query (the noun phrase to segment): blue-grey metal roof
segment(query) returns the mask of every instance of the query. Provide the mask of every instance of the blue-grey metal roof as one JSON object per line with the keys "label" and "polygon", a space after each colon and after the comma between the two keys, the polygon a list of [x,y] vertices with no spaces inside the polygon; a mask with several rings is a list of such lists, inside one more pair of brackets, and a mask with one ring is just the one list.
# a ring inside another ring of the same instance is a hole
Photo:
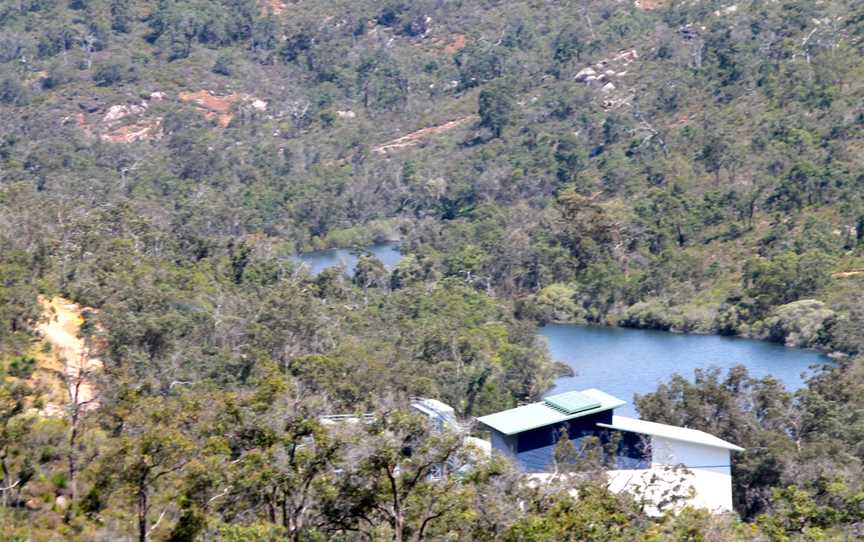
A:
{"label": "blue-grey metal roof", "polygon": [[[549,397],[542,401],[477,418],[479,422],[506,435],[511,435],[616,408],[626,404],[624,401],[596,389],[587,389],[580,392],[569,392]],[[570,412],[565,408],[570,407]]]}

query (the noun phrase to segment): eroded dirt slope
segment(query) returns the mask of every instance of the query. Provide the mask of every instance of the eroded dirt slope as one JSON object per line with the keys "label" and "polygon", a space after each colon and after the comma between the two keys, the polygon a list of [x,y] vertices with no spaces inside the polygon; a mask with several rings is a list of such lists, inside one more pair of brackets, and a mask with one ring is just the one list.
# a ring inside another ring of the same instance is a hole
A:
{"label": "eroded dirt slope", "polygon": [[40,356],[40,365],[49,371],[53,369],[62,371],[66,394],[65,397],[50,397],[49,402],[45,409],[46,414],[53,414],[61,407],[58,403],[75,403],[89,410],[98,406],[97,392],[95,384],[95,375],[102,370],[102,363],[96,353],[99,349],[88,343],[81,335],[81,328],[84,322],[83,314],[87,309],[67,299],[58,296],[51,299],[41,298],[40,302],[43,307],[45,317],[38,327],[41,334],[51,346],[51,356]]}

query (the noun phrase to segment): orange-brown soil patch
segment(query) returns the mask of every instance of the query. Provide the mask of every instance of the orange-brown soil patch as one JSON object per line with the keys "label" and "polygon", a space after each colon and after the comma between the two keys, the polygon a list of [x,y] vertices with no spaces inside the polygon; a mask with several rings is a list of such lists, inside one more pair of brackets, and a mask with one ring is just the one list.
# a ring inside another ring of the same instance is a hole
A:
{"label": "orange-brown soil patch", "polygon": [[181,101],[189,103],[194,103],[207,119],[216,119],[218,125],[223,128],[229,125],[234,116],[231,111],[234,104],[240,100],[240,96],[236,94],[231,94],[223,96],[218,96],[214,95],[209,91],[204,89],[194,92],[181,92],[178,96]]}
{"label": "orange-brown soil patch", "polygon": [[690,120],[688,115],[684,114],[678,118],[672,123],[669,126],[669,128],[681,128],[689,124]]}
{"label": "orange-brown soil patch", "polygon": [[285,12],[286,8],[286,4],[281,0],[263,0],[261,4],[261,14],[264,15],[271,13],[276,16],[278,16]]}
{"label": "orange-brown soil patch", "polygon": [[459,34],[453,35],[451,40],[444,48],[444,52],[449,54],[453,54],[457,52],[465,47],[467,43],[467,39],[465,35]]}
{"label": "orange-brown soil patch", "polygon": [[664,5],[665,1],[663,0],[636,0],[636,6],[644,10],[655,10],[660,8]]}

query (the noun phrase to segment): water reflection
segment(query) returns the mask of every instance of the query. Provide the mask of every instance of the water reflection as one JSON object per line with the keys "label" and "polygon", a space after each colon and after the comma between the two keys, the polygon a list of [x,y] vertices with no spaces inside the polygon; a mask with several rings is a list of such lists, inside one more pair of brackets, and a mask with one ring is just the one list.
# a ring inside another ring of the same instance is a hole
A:
{"label": "water reflection", "polygon": [[359,256],[365,252],[370,253],[380,260],[389,270],[398,264],[402,257],[399,251],[399,244],[395,242],[376,244],[359,250],[343,248],[310,252],[297,255],[297,259],[305,264],[314,276],[328,268],[343,265],[349,275],[353,275]]}

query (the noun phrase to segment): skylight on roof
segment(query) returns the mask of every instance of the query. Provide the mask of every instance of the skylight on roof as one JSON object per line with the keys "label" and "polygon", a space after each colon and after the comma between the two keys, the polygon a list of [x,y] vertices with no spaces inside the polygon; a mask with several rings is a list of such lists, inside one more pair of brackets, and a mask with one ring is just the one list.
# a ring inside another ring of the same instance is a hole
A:
{"label": "skylight on roof", "polygon": [[600,407],[601,403],[585,394],[577,391],[573,391],[550,396],[544,399],[544,404],[549,407],[565,414],[570,415]]}

